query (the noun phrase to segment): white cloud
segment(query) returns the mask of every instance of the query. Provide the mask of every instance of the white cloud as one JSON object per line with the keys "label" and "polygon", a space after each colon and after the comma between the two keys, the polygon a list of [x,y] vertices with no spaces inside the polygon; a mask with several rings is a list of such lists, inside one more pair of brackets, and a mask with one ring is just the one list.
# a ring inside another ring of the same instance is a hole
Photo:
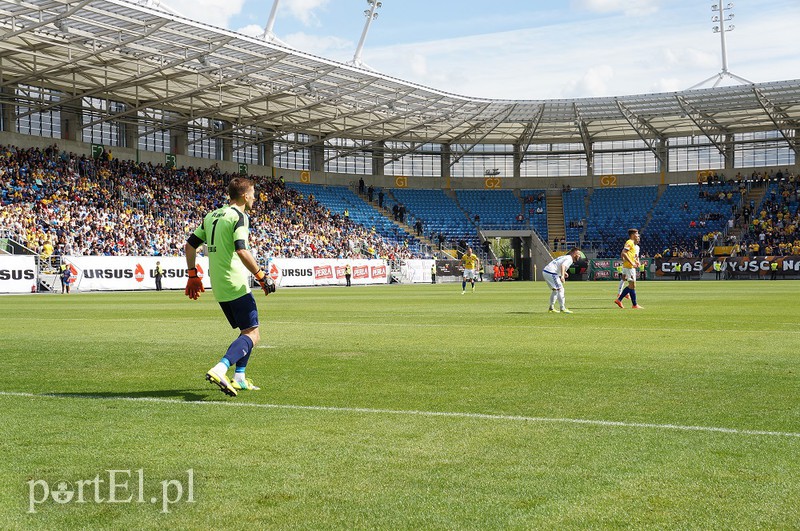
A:
{"label": "white cloud", "polygon": [[257,24],[251,24],[244,27],[240,28],[236,30],[237,32],[248,36],[255,37],[261,36],[264,32],[264,27]]}
{"label": "white cloud", "polygon": [[573,9],[584,10],[595,13],[622,13],[628,16],[642,16],[654,13],[659,10],[659,0],[573,0]]}
{"label": "white cloud", "polygon": [[187,18],[218,27],[224,28],[228,28],[230,19],[241,12],[245,0],[164,0],[165,4]]}
{"label": "white cloud", "polygon": [[306,26],[320,26],[320,20],[317,11],[323,8],[328,4],[329,0],[285,0],[284,4],[280,4],[279,10],[285,5],[291,16],[302,22]]}
{"label": "white cloud", "polygon": [[648,92],[656,93],[665,92],[675,92],[687,89],[686,82],[674,77],[672,78],[661,78],[656,81]]}
{"label": "white cloud", "polygon": [[415,76],[424,77],[428,75],[427,57],[423,54],[417,53],[413,54],[409,57],[410,69],[414,74]]}
{"label": "white cloud", "polygon": [[718,66],[720,62],[718,55],[708,51],[701,50],[694,48],[666,48],[660,51],[665,65],[671,68],[684,69],[684,70],[697,68],[712,69]]}
{"label": "white cloud", "polygon": [[[437,33],[408,31],[399,44],[377,46],[368,40],[363,59],[366,64],[385,74],[414,83],[469,97],[513,99],[545,99],[621,95],[682,90],[721,71],[719,36],[712,33],[704,17],[710,13],[709,6],[667,4],[662,0],[571,0],[573,8],[582,10],[559,22],[541,24],[517,30],[430,40]],[[759,16],[749,15],[728,38],[729,70],[756,82],[800,78],[800,55],[791,53],[796,37],[797,6],[792,6],[779,20],[760,10]],[[360,24],[350,25],[343,31],[343,22],[330,30],[337,36],[321,34],[317,28],[302,29],[301,22],[310,25],[333,20],[337,14],[329,0],[282,0],[278,32],[281,39],[296,49],[343,63],[352,59]],[[639,23],[630,16],[661,6],[656,25]],[[238,30],[249,35],[260,34],[262,30],[254,24]],[[201,0],[216,4],[219,11],[222,1]]]}
{"label": "white cloud", "polygon": [[301,32],[296,32],[280,38],[291,47],[304,52],[334,60],[341,61],[347,61],[351,59],[355,49],[355,45],[349,40],[334,36],[321,36],[311,35]]}
{"label": "white cloud", "polygon": [[566,88],[566,95],[571,96],[593,97],[607,95],[609,91],[609,82],[614,78],[614,69],[609,65],[598,65],[590,68],[578,79],[569,83]]}

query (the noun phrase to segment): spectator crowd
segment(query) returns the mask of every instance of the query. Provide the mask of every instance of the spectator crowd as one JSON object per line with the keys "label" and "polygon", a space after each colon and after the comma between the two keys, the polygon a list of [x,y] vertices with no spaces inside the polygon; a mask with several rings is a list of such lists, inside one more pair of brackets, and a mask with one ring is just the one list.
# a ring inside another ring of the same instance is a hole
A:
{"label": "spectator crowd", "polygon": [[[107,153],[96,159],[63,151],[54,145],[44,149],[0,146],[0,230],[46,258],[52,255],[139,255],[182,256],[184,242],[206,213],[226,203],[226,184],[233,176],[214,167],[206,169],[178,168],[114,159]],[[275,179],[254,177],[259,198],[251,215],[251,245],[256,256],[263,260],[273,257],[334,258],[413,258],[413,253],[407,246],[388,240],[376,232],[328,210],[312,197],[306,197]]]}

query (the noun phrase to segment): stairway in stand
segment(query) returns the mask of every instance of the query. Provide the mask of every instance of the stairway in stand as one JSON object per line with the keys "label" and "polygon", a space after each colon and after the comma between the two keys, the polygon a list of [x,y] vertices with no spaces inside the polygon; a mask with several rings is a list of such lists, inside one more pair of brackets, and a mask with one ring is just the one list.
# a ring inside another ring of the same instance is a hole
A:
{"label": "stairway in stand", "polygon": [[[752,186],[744,196],[742,202],[742,207],[749,206],[752,201],[756,208],[751,213],[751,219],[758,214],[758,208],[762,201],[767,191],[768,186]],[[728,232],[728,235],[736,235],[737,241],[741,242],[743,236],[748,229],[748,225],[742,225],[739,222],[733,229]]]}
{"label": "stairway in stand", "polygon": [[[366,193],[359,193],[355,187],[354,190],[359,197],[365,202],[370,205],[387,219],[404,230],[410,235],[414,236],[423,244],[435,250],[435,243],[430,239],[424,235],[418,236],[415,229],[411,226],[405,223],[394,219],[393,215],[390,209],[385,206],[383,207],[379,207],[378,200],[374,198],[371,202]],[[396,201],[396,200],[389,190],[384,191]]]}
{"label": "stairway in stand", "polygon": [[548,190],[546,197],[547,217],[547,232],[549,241],[548,245],[552,250],[552,242],[556,239],[566,238],[566,233],[564,221],[564,212],[562,190]]}

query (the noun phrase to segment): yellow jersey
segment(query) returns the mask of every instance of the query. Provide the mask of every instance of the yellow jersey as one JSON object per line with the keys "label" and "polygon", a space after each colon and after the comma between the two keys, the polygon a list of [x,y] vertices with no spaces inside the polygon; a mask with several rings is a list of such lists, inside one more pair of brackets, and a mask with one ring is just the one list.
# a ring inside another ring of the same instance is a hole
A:
{"label": "yellow jersey", "polygon": [[478,262],[478,257],[473,254],[464,254],[462,257],[462,261],[464,269],[471,270],[476,270]]}
{"label": "yellow jersey", "polygon": [[626,241],[622,254],[623,262],[623,267],[628,268],[634,268],[636,260],[636,245],[632,239]]}

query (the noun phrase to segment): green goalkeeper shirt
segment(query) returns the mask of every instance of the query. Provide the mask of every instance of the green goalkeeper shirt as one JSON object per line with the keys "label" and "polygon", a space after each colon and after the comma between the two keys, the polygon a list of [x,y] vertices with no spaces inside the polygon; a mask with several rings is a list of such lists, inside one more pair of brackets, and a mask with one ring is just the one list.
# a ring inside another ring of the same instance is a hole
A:
{"label": "green goalkeeper shirt", "polygon": [[249,217],[238,209],[229,205],[218,209],[206,215],[201,226],[194,231],[195,236],[205,242],[207,255],[209,259],[209,274],[214,297],[219,302],[227,302],[238,298],[250,292],[249,281],[249,272],[235,251],[242,249],[249,249],[248,241],[249,233]]}

